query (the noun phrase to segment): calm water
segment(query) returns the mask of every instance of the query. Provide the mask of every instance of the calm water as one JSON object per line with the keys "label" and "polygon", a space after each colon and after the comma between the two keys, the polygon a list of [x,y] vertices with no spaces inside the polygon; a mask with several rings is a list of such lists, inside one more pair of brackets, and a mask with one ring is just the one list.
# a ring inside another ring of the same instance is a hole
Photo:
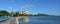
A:
{"label": "calm water", "polygon": [[0,17],[0,22],[3,21],[4,21],[10,18],[11,17]]}
{"label": "calm water", "polygon": [[[25,23],[28,24],[60,24],[60,16],[30,16],[29,18],[29,22]],[[2,21],[8,19],[10,17],[0,17],[0,21]]]}
{"label": "calm water", "polygon": [[26,24],[60,24],[60,16],[33,16],[29,17],[29,22]]}

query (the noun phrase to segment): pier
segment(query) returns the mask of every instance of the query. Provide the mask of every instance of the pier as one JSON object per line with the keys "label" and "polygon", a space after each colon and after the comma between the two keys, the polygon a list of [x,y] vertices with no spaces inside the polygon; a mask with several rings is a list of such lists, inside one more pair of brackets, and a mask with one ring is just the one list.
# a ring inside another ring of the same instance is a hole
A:
{"label": "pier", "polygon": [[7,20],[0,23],[1,24],[19,24],[19,21],[22,20],[22,23],[20,24],[27,22],[28,22],[28,17],[14,17],[12,18],[11,18]]}

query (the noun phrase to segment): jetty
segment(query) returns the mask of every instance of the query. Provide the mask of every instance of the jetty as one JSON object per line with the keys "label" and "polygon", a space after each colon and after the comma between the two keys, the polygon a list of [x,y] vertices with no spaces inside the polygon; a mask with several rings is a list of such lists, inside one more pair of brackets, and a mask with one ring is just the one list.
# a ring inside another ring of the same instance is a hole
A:
{"label": "jetty", "polygon": [[15,17],[11,18],[5,21],[1,22],[0,23],[1,24],[19,24],[19,20],[23,19],[23,22],[28,22],[28,17]]}
{"label": "jetty", "polygon": [[15,20],[15,18],[11,18],[7,20],[6,21],[0,22],[0,24],[10,24],[11,21]]}

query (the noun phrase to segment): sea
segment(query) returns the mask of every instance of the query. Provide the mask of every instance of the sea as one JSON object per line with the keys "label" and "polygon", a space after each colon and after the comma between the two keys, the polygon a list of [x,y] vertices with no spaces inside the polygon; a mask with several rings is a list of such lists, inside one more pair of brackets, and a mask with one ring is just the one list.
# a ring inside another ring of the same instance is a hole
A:
{"label": "sea", "polygon": [[60,24],[60,16],[33,16],[29,17],[29,22],[26,24]]}
{"label": "sea", "polygon": [[[29,18],[29,21],[24,24],[60,24],[60,16],[29,16],[28,20]],[[2,20],[0,16],[0,20],[1,22],[4,18]],[[6,18],[5,17],[5,19],[6,19]]]}

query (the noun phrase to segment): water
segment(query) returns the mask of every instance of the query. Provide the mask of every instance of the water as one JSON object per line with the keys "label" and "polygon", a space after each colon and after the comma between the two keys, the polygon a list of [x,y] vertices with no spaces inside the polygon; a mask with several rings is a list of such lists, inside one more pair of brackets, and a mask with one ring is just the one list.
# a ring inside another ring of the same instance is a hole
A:
{"label": "water", "polygon": [[[26,23],[25,24],[60,24],[60,16],[31,16],[28,18],[29,19],[28,22]],[[0,21],[2,21],[8,19],[9,17],[0,17]],[[21,22],[21,21],[20,22]],[[24,24],[24,23],[23,23]]]}
{"label": "water", "polygon": [[29,22],[26,24],[60,24],[60,16],[33,16],[29,17]]}
{"label": "water", "polygon": [[0,22],[2,22],[10,18],[11,17],[0,17]]}

